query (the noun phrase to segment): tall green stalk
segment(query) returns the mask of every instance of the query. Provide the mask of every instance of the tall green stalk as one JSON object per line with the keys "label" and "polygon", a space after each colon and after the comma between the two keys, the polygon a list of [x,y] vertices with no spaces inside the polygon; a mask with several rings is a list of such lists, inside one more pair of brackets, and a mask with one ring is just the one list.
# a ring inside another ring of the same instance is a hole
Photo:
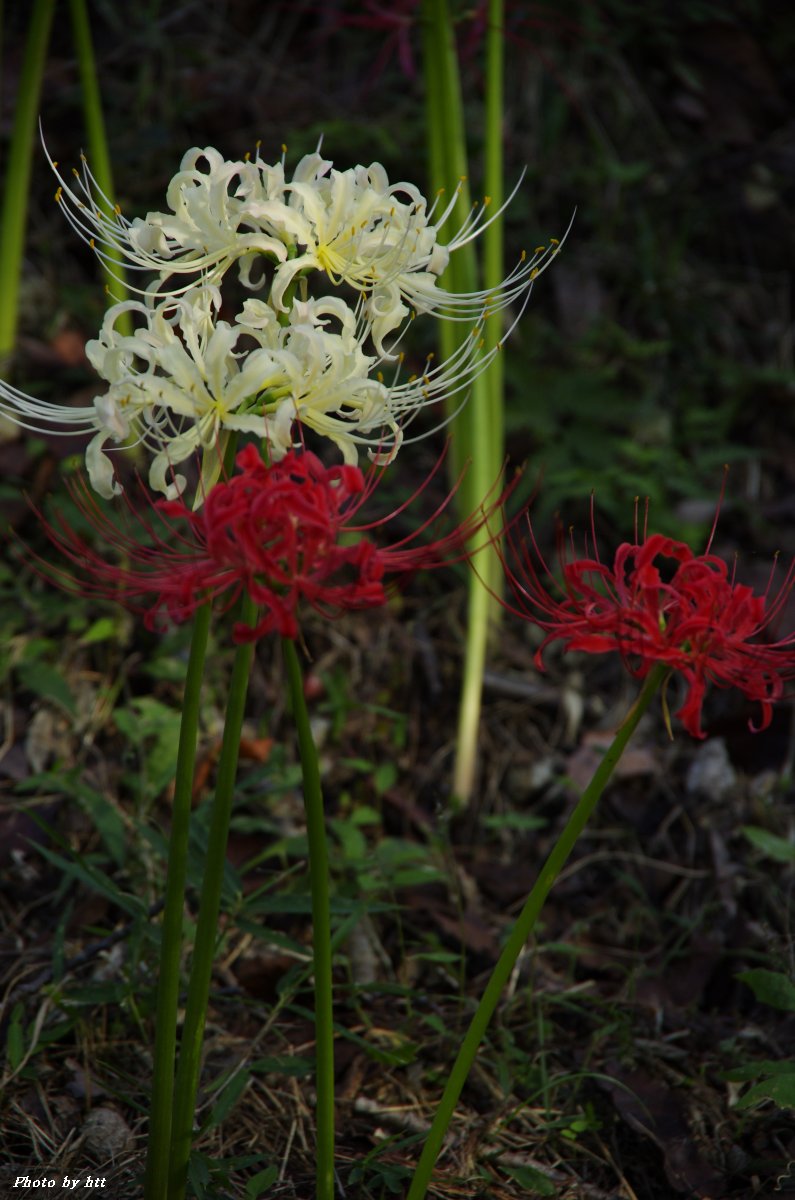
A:
{"label": "tall green stalk", "polygon": [[[209,829],[204,871],[175,1085],[167,1184],[167,1200],[181,1200],[184,1195],[192,1141],[194,1117],[201,1062],[201,1054],[215,951],[228,836],[248,684],[255,643],[244,643],[238,647],[234,662],[226,711],[222,746],[218,764],[215,794]],[[246,594],[242,600],[239,618],[243,624],[255,625],[257,606]]]}
{"label": "tall green stalk", "polygon": [[[422,0],[429,161],[432,187],[437,191],[461,185],[456,206],[450,220],[457,229],[470,211],[464,110],[453,26],[446,0]],[[483,678],[490,622],[496,607],[492,597],[503,587],[500,557],[485,535],[481,534],[477,565],[485,590],[473,574],[470,579],[464,664],[451,801],[458,807],[468,804],[474,787]],[[466,405],[451,422],[451,470],[456,479],[466,465],[467,473],[458,494],[462,512],[471,513],[482,501],[499,474],[503,454],[502,367],[499,354],[487,370],[475,379]],[[489,19],[487,67],[492,74],[487,83],[487,192],[493,205],[499,205],[502,194],[501,126],[502,122],[502,13],[499,5]],[[479,291],[478,264],[472,242],[453,253],[444,276],[445,285],[458,294]],[[484,232],[485,280],[487,287],[497,287],[501,281],[502,243],[501,224],[498,220]],[[471,332],[464,323],[441,322],[439,347],[444,360],[451,356]],[[487,321],[484,331],[484,351],[499,344],[502,328],[499,314]]]}
{"label": "tall green stalk", "polygon": [[[79,65],[84,116],[88,145],[88,156],[93,174],[100,189],[111,199],[115,194],[111,164],[90,26],[85,0],[70,0],[73,34]],[[106,252],[112,260],[110,264],[103,261],[103,269],[112,303],[124,301],[129,295],[124,279],[123,257],[110,247]],[[131,315],[125,311],[116,322],[120,333],[129,336],[133,331]],[[112,205],[103,205],[106,215],[114,217]]]}
{"label": "tall green stalk", "polygon": [[210,625],[211,607],[209,603],[196,610],[185,685],[180,729],[169,845],[165,902],[162,926],[157,1002],[152,1094],[149,1118],[149,1132],[144,1195],[146,1200],[166,1200],[174,1079],[177,1019],[191,804],[203,673]]}
{"label": "tall green stalk", "polygon": [[284,638],[282,644],[287,671],[293,718],[297,729],[302,770],[308,841],[313,923],[313,949],[316,1055],[316,1200],[334,1200],[334,1155],[335,1131],[333,1004],[332,979],[332,945],[331,938],[328,859],[324,808],[318,760],[305,700],[301,669],[294,641]]}
{"label": "tall green stalk", "polygon": [[434,1166],[463,1087],[489,1023],[520,954],[534,928],[544,902],[576,844],[629,740],[669,670],[665,665],[657,664],[650,672],[635,703],[617,731],[615,737],[547,859],[507,940],[477,1008],[448,1079],[424,1146],[406,1200],[423,1200],[431,1181]]}
{"label": "tall green stalk", "polygon": [[[503,111],[504,81],[504,0],[489,0],[487,18],[485,87],[485,150],[484,173],[485,191],[493,211],[499,211],[504,201]],[[501,468],[504,450],[504,366],[502,354],[498,353],[492,361],[486,375],[488,398],[488,420],[491,438],[489,445],[493,456],[490,468],[491,479],[496,478]],[[482,239],[483,253],[483,282],[486,292],[498,289],[504,277],[504,227],[502,219],[491,223],[484,231]],[[504,332],[504,315],[500,312],[487,321],[484,330],[484,352],[497,347]],[[503,573],[498,569],[490,582],[501,592]],[[503,611],[492,599],[492,609],[497,617]]]}
{"label": "tall green stalk", "polygon": [[18,322],[20,277],[25,241],[27,209],[33,151],[36,144],[36,126],[43,73],[55,4],[55,0],[34,0],[24,55],[5,176],[0,225],[0,362],[12,353],[15,345]]}

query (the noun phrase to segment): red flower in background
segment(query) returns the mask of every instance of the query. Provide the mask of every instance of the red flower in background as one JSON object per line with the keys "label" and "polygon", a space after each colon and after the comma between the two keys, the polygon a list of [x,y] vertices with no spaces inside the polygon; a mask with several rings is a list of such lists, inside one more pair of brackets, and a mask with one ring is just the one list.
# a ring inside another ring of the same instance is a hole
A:
{"label": "red flower in background", "polygon": [[552,578],[530,529],[530,546],[517,546],[515,532],[510,539],[516,565],[506,567],[519,614],[547,631],[535,659],[543,671],[543,652],[552,641],[562,640],[565,649],[596,653],[619,652],[633,675],[643,679],[655,664],[664,664],[680,674],[687,684],[686,699],[676,714],[691,735],[702,738],[701,711],[708,682],[723,688],[735,687],[762,707],[760,729],[770,725],[773,703],[783,697],[785,681],[795,676],[795,633],[773,643],[760,640],[781,609],[795,581],[791,565],[776,596],[770,600],[771,580],[763,595],[737,582],[724,561],[710,552],[712,535],[705,553],[697,556],[687,544],[655,534],[619,546],[611,568],[600,561],[593,535],[594,555],[572,560],[561,552],[562,600],[553,599],[540,577]]}
{"label": "red flower in background", "polygon": [[[201,508],[193,512],[182,500],[148,502],[142,512],[127,503],[138,529],[125,534],[101,511],[85,483],[71,490],[81,512],[106,543],[115,546],[128,565],[111,563],[61,518],[42,524],[53,545],[80,570],[80,579],[38,559],[48,578],[70,590],[115,599],[134,611],[143,612],[148,628],[157,628],[165,616],[178,623],[187,620],[208,600],[219,600],[225,612],[247,591],[263,614],[255,628],[237,623],[232,634],[237,642],[253,640],[271,632],[295,639],[298,634],[296,611],[301,600],[327,615],[378,606],[386,602],[385,578],[466,558],[466,542],[485,524],[488,513],[482,510],[435,542],[416,546],[411,543],[441,514],[451,496],[414,533],[384,549],[365,536],[407,509],[415,495],[384,519],[357,526],[353,519],[378,485],[384,469],[374,468],[366,475],[350,464],[326,468],[312,452],[291,452],[278,462],[267,465],[252,444],[237,454],[238,472],[210,489]],[[151,511],[161,515],[166,529],[156,528]]]}

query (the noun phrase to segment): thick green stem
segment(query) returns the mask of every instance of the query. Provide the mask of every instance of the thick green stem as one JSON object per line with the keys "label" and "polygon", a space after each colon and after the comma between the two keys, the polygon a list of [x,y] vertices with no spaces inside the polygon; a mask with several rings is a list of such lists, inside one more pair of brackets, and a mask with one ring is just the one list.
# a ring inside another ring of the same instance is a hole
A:
{"label": "thick green stem", "polygon": [[[492,211],[498,211],[503,203],[504,189],[503,140],[504,49],[503,0],[489,0],[486,37],[485,158],[485,189]],[[498,353],[490,364],[486,377],[488,396],[489,449],[491,454],[488,471],[491,480],[496,479],[501,469],[504,451],[504,375],[502,354]],[[483,282],[486,292],[498,289],[504,277],[504,225],[501,219],[492,222],[483,232]],[[495,313],[486,323],[484,329],[484,353],[498,346],[504,331],[503,313]],[[499,555],[493,555],[492,562],[496,559],[496,568],[489,580],[490,585],[499,595],[503,582]],[[491,597],[490,610],[499,619],[502,608]]]}
{"label": "thick green stem", "polygon": [[335,1130],[332,962],[328,858],[324,809],[318,761],[304,696],[302,674],[294,642],[285,637],[283,644],[293,715],[297,731],[302,770],[309,853],[309,863],[312,903],[316,1049],[316,1137],[317,1141],[316,1200],[334,1200],[334,1154]]}
{"label": "thick green stem", "polygon": [[208,603],[196,611],[185,685],[178,750],[168,860],[165,903],[162,927],[157,1002],[152,1094],[149,1119],[149,1133],[144,1200],[162,1200],[166,1197],[174,1079],[177,1016],[190,817],[202,680],[212,606]]}
{"label": "thick green stem", "polygon": [[[459,187],[457,205],[448,222],[451,229],[461,227],[472,210],[467,174],[466,128],[454,28],[446,0],[423,0],[422,13],[429,165],[433,189]],[[467,403],[451,420],[451,451],[449,460],[452,477],[456,480],[466,465],[468,469],[456,496],[462,516],[476,510],[499,475],[503,454],[502,376],[499,353],[486,371],[474,378]],[[490,622],[497,608],[489,593],[498,594],[502,587],[502,569],[498,552],[492,544],[484,544],[477,556],[478,573],[488,589],[485,599],[477,594],[484,590],[474,574],[470,577],[469,609],[451,801],[456,808],[468,804],[474,787],[484,665]],[[501,120],[502,73],[501,68],[501,10],[490,11],[488,66],[494,77],[487,85],[487,190],[497,204],[502,193]],[[444,284],[455,294],[475,293],[479,290],[478,267],[474,246],[470,242],[454,252],[444,274]],[[499,221],[485,231],[488,274],[484,277],[488,287],[496,288],[501,282],[502,241]],[[448,360],[472,332],[464,323],[441,320],[439,335],[441,357]],[[484,349],[488,351],[500,342],[502,319],[497,313],[484,323]],[[451,413],[459,397],[453,397],[447,412]]]}
{"label": "thick green stem", "polygon": [[10,147],[5,174],[0,233],[0,361],[14,350],[18,319],[18,303],[22,257],[24,252],[28,197],[40,91],[55,4],[55,0],[35,0],[32,9],[16,103]]}
{"label": "thick green stem", "polygon": [[544,902],[572,851],[639,721],[665,676],[667,668],[658,664],[649,674],[635,703],[625,719],[546,861],[496,964],[460,1049],[441,1098],[408,1193],[407,1200],[423,1200],[431,1180],[433,1169],[461,1092],[489,1023],[521,952],[533,929]]}
{"label": "thick green stem", "polygon": [[[183,1200],[191,1146],[203,1040],[212,970],[215,955],[227,843],[250,669],[254,651],[254,643],[244,643],[238,647],[232,673],[208,839],[203,879],[175,1086],[168,1178],[168,1200]],[[241,604],[240,621],[249,625],[254,625],[257,611],[253,601],[246,595]]]}
{"label": "thick green stem", "polygon": [[[476,573],[471,571],[468,601],[464,666],[459,704],[458,725],[450,804],[455,809],[466,807],[471,797],[474,784],[477,762],[483,678],[488,640],[492,596]],[[493,553],[492,548],[487,546],[477,554],[477,569],[479,575],[486,555]]]}

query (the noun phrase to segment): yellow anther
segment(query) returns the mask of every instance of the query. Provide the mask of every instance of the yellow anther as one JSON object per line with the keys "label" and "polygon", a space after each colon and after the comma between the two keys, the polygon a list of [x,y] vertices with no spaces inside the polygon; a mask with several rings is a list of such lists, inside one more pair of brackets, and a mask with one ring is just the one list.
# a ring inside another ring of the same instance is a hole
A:
{"label": "yellow anther", "polygon": [[525,250],[522,250],[520,256],[520,263],[522,263],[526,261],[526,259],[527,255]]}
{"label": "yellow anther", "polygon": [[249,161],[250,163],[251,156],[250,152],[246,151],[244,155],[244,161],[248,163]]}
{"label": "yellow anther", "polygon": [[81,162],[86,163],[87,163],[87,159],[85,154],[82,151],[80,154],[80,158]]}
{"label": "yellow anther", "polygon": [[491,197],[489,196],[485,196],[483,201],[484,207],[488,207],[490,205],[491,201]]}
{"label": "yellow anther", "polygon": [[542,245],[536,247],[534,251],[534,255],[542,254],[546,249],[546,245]]}
{"label": "yellow anther", "polygon": [[529,276],[530,280],[535,279],[539,273],[539,269],[535,266],[531,271]]}
{"label": "yellow anther", "polygon": [[560,245],[560,243],[559,239],[554,238],[550,238],[550,243],[552,246],[556,246],[556,247]]}
{"label": "yellow anther", "polygon": [[75,178],[79,178],[79,174],[78,169],[73,167],[72,169],[72,173]]}
{"label": "yellow anther", "polygon": [[58,168],[59,164],[57,161],[52,161],[51,164],[52,169],[55,170]]}
{"label": "yellow anther", "polygon": [[121,216],[122,212],[121,208],[118,204],[114,204],[114,212],[116,216]]}
{"label": "yellow anther", "polygon": [[285,154],[287,153],[287,145],[284,143],[282,143],[282,153]]}
{"label": "yellow anther", "polygon": [[56,190],[55,195],[55,199],[56,203],[61,203],[62,199],[63,189],[60,185]]}
{"label": "yellow anther", "polygon": [[384,382],[384,378],[383,373],[379,371],[378,373],[377,371],[377,380],[380,384]]}
{"label": "yellow anther", "polygon": [[95,248],[95,240],[93,237],[89,239],[89,245],[92,250],[96,249]]}
{"label": "yellow anther", "polygon": [[261,146],[261,139],[257,139],[255,143],[255,150],[258,152]]}
{"label": "yellow anther", "polygon": [[415,382],[417,378],[417,374],[413,374],[409,376],[408,382],[411,383]]}

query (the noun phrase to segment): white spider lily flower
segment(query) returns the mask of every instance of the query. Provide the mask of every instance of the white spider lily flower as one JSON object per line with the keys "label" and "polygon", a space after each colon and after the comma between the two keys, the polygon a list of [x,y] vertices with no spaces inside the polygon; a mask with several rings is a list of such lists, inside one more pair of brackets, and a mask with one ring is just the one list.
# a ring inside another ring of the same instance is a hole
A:
{"label": "white spider lily flower", "polygon": [[[130,289],[141,294],[179,295],[195,286],[198,275],[205,281],[219,280],[234,262],[242,260],[241,274],[247,279],[254,259],[261,255],[283,262],[289,251],[277,231],[249,218],[248,199],[253,195],[257,201],[283,193],[284,180],[282,163],[272,167],[260,162],[224,160],[219,152],[210,147],[189,149],[169,185],[167,199],[171,213],[150,212],[145,219],[128,220],[99,187],[83,155],[81,169],[73,169],[71,184],[48,153],[48,158],[59,184],[55,197],[71,226],[113,273],[119,255],[130,269],[159,274],[160,280],[154,287]],[[189,275],[189,281],[166,288],[162,281],[172,276]]]}
{"label": "white spider lily flower", "polygon": [[[107,312],[99,338],[87,344],[86,354],[100,376],[110,384],[106,394],[97,397],[94,404],[96,434],[86,455],[91,486],[105,496],[112,476],[104,459],[105,442],[144,444],[152,455],[149,475],[151,487],[173,497],[183,490],[186,480],[173,469],[201,448],[203,452],[203,470],[209,479],[220,471],[220,458],[229,430],[252,430],[252,420],[245,410],[252,394],[257,395],[263,374],[262,350],[247,351],[238,345],[251,331],[210,318],[221,299],[214,288],[198,288],[179,299],[168,298],[153,307],[135,300],[114,306]],[[116,326],[123,312],[133,313],[145,323],[131,335],[123,335]]]}
{"label": "white spider lily flower", "polygon": [[250,205],[251,216],[260,215],[275,225],[282,221],[286,233],[302,250],[276,265],[270,302],[278,309],[284,308],[284,297],[295,278],[311,269],[323,270],[334,285],[347,284],[365,296],[362,313],[370,323],[372,340],[380,357],[390,358],[383,341],[417,312],[468,322],[522,300],[538,276],[559,252],[561,242],[557,239],[535,249],[529,257],[524,251],[515,267],[497,288],[456,295],[437,284],[451,254],[470,242],[503,213],[521,184],[521,179],[500,209],[489,215],[489,200],[473,207],[460,228],[445,245],[437,238],[454,211],[461,184],[435,222],[431,223],[441,195],[430,208],[417,187],[405,182],[390,185],[385,169],[377,163],[344,171],[333,170],[331,163],[316,154],[302,160],[291,183],[284,187],[290,198],[287,216],[283,204]]}
{"label": "white spider lily flower", "polygon": [[78,436],[92,431],[95,427],[94,419],[95,411],[93,406],[65,406],[31,396],[0,380],[0,414],[14,426],[36,433],[47,431],[54,436]]}
{"label": "white spider lily flower", "polygon": [[[390,391],[370,374],[377,360],[363,352],[356,315],[337,297],[296,303],[285,325],[264,301],[249,299],[233,324],[209,319],[221,299],[216,288],[197,288],[180,298],[166,298],[154,306],[131,300],[109,309],[99,338],[87,345],[87,355],[97,371],[111,386],[94,404],[94,427],[101,431],[92,443],[89,473],[93,487],[107,495],[107,472],[100,480],[98,455],[106,440],[143,442],[153,455],[149,478],[152,487],[172,497],[184,487],[184,478],[172,475],[175,467],[201,449],[205,482],[220,472],[220,456],[230,430],[255,435],[267,443],[273,459],[281,458],[293,445],[293,424],[298,421],[335,441],[347,462],[356,462],[358,438],[372,430],[388,429],[393,439],[398,435],[389,409]],[[129,337],[119,332],[116,322],[125,310],[143,318],[145,324]]]}
{"label": "white spider lily flower", "polygon": [[[407,182],[390,183],[385,169],[378,162],[341,171],[317,152],[303,157],[287,183],[283,160],[271,166],[260,159],[226,161],[215,148],[189,149],[167,191],[170,213],[150,212],[145,219],[127,220],[100,190],[85,160],[71,187],[52,162],[60,184],[56,196],[75,230],[113,270],[112,254],[120,254],[133,269],[154,271],[160,278],[142,294],[183,295],[197,280],[217,282],[235,262],[246,287],[259,290],[269,281],[265,272],[254,269],[263,257],[274,265],[269,301],[279,312],[288,310],[293,283],[313,269],[324,272],[334,286],[347,285],[363,297],[362,315],[367,318],[377,355],[390,358],[384,339],[402,327],[412,313],[427,313],[444,319],[476,321],[482,312],[497,312],[522,299],[559,251],[562,242],[554,239],[521,258],[497,288],[456,295],[437,283],[453,252],[468,244],[503,214],[521,184],[522,176],[500,209],[491,213],[488,199],[473,207],[461,226],[444,245],[438,238],[455,210],[460,185],[440,214],[441,193],[430,206],[417,187]],[[175,283],[172,277],[186,275],[193,279]]]}
{"label": "white spider lily flower", "polygon": [[[276,461],[295,446],[295,422],[334,442],[346,462],[356,464],[360,448],[367,447],[370,457],[384,464],[396,456],[406,427],[423,408],[465,392],[500,349],[481,354],[484,313],[452,358],[435,366],[430,358],[421,374],[400,381],[400,364],[390,385],[378,371],[382,360],[365,352],[366,322],[338,296],[295,301],[286,320],[263,300],[248,298],[233,324],[216,318],[222,302],[219,288],[208,284],[176,297],[126,301],[109,309],[98,337],[85,346],[89,361],[110,387],[89,407],[69,408],[34,399],[0,384],[0,414],[34,431],[93,434],[85,455],[92,488],[106,498],[121,491],[109,455],[114,446],[143,444],[151,456],[149,479],[152,488],[172,498],[183,490],[186,480],[174,470],[188,458],[201,451],[203,485],[210,486],[218,476],[228,435],[234,431],[261,438]],[[122,313],[131,313],[140,323],[131,335],[117,328]]]}

